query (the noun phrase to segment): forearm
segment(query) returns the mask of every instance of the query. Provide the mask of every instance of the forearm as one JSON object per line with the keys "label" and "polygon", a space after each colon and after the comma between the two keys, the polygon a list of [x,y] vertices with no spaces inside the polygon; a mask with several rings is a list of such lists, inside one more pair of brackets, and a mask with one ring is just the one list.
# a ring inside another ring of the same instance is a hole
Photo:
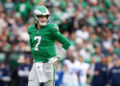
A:
{"label": "forearm", "polygon": [[56,34],[56,40],[60,42],[62,44],[62,48],[66,49],[64,50],[68,50],[68,48],[69,48],[71,44],[69,40],[63,35],[59,33],[60,34]]}
{"label": "forearm", "polygon": [[65,50],[65,49],[61,47],[59,51],[56,56],[56,58],[57,56],[59,60],[62,60],[66,55],[67,50]]}
{"label": "forearm", "polygon": [[63,60],[66,55],[67,50],[65,50],[65,49],[61,47],[59,51],[56,56],[53,57],[49,59],[49,63],[48,61],[49,64],[54,63],[54,62]]}

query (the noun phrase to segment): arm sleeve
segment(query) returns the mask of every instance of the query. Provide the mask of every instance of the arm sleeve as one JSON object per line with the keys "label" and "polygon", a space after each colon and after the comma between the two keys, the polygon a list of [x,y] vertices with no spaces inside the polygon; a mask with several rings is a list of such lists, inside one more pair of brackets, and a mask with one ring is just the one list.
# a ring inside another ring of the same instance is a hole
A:
{"label": "arm sleeve", "polygon": [[30,36],[29,35],[30,40],[29,38],[29,43],[31,50],[32,48],[32,41]]}
{"label": "arm sleeve", "polygon": [[31,50],[32,48],[32,40],[30,35],[31,33],[30,32],[30,28],[29,26],[27,30],[29,37],[29,43]]}
{"label": "arm sleeve", "polygon": [[69,50],[68,49],[71,44],[69,40],[63,35],[59,32],[58,26],[55,26],[52,30],[52,39],[59,41],[62,45],[62,46],[65,50]]}

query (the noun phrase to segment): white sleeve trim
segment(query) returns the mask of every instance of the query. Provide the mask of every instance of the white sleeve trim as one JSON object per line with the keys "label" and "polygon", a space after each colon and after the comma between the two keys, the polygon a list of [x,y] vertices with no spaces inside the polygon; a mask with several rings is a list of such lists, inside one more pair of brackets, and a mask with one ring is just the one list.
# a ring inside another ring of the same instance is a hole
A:
{"label": "white sleeve trim", "polygon": [[7,82],[11,80],[12,79],[8,76],[4,76],[6,77],[2,77],[2,80]]}
{"label": "white sleeve trim", "polygon": [[20,70],[19,69],[18,74],[20,77],[25,77],[26,75],[26,78],[29,74],[29,71],[24,71]]}

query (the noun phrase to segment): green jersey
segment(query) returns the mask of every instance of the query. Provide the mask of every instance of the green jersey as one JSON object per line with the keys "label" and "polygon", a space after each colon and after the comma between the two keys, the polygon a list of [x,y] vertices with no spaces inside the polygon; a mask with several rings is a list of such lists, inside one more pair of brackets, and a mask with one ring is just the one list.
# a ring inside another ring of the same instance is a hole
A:
{"label": "green jersey", "polygon": [[66,50],[68,49],[70,45],[70,41],[63,35],[59,32],[59,29],[57,25],[55,24],[47,24],[46,26],[42,27],[39,29],[36,28],[36,24],[32,24],[34,25],[30,25],[28,28],[28,32],[30,39],[30,45],[32,52],[33,57],[35,62],[48,62],[48,58],[49,59],[52,57],[56,56],[55,40],[60,41],[58,42],[62,43],[62,47]]}

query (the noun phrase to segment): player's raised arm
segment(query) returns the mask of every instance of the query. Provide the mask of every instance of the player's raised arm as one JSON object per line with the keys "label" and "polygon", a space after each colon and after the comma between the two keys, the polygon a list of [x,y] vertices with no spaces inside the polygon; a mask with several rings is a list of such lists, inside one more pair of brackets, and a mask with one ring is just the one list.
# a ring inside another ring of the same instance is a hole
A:
{"label": "player's raised arm", "polygon": [[29,42],[31,50],[32,48],[32,41],[30,36],[31,32],[31,30],[29,30],[33,27],[29,26],[27,30],[29,37]]}

